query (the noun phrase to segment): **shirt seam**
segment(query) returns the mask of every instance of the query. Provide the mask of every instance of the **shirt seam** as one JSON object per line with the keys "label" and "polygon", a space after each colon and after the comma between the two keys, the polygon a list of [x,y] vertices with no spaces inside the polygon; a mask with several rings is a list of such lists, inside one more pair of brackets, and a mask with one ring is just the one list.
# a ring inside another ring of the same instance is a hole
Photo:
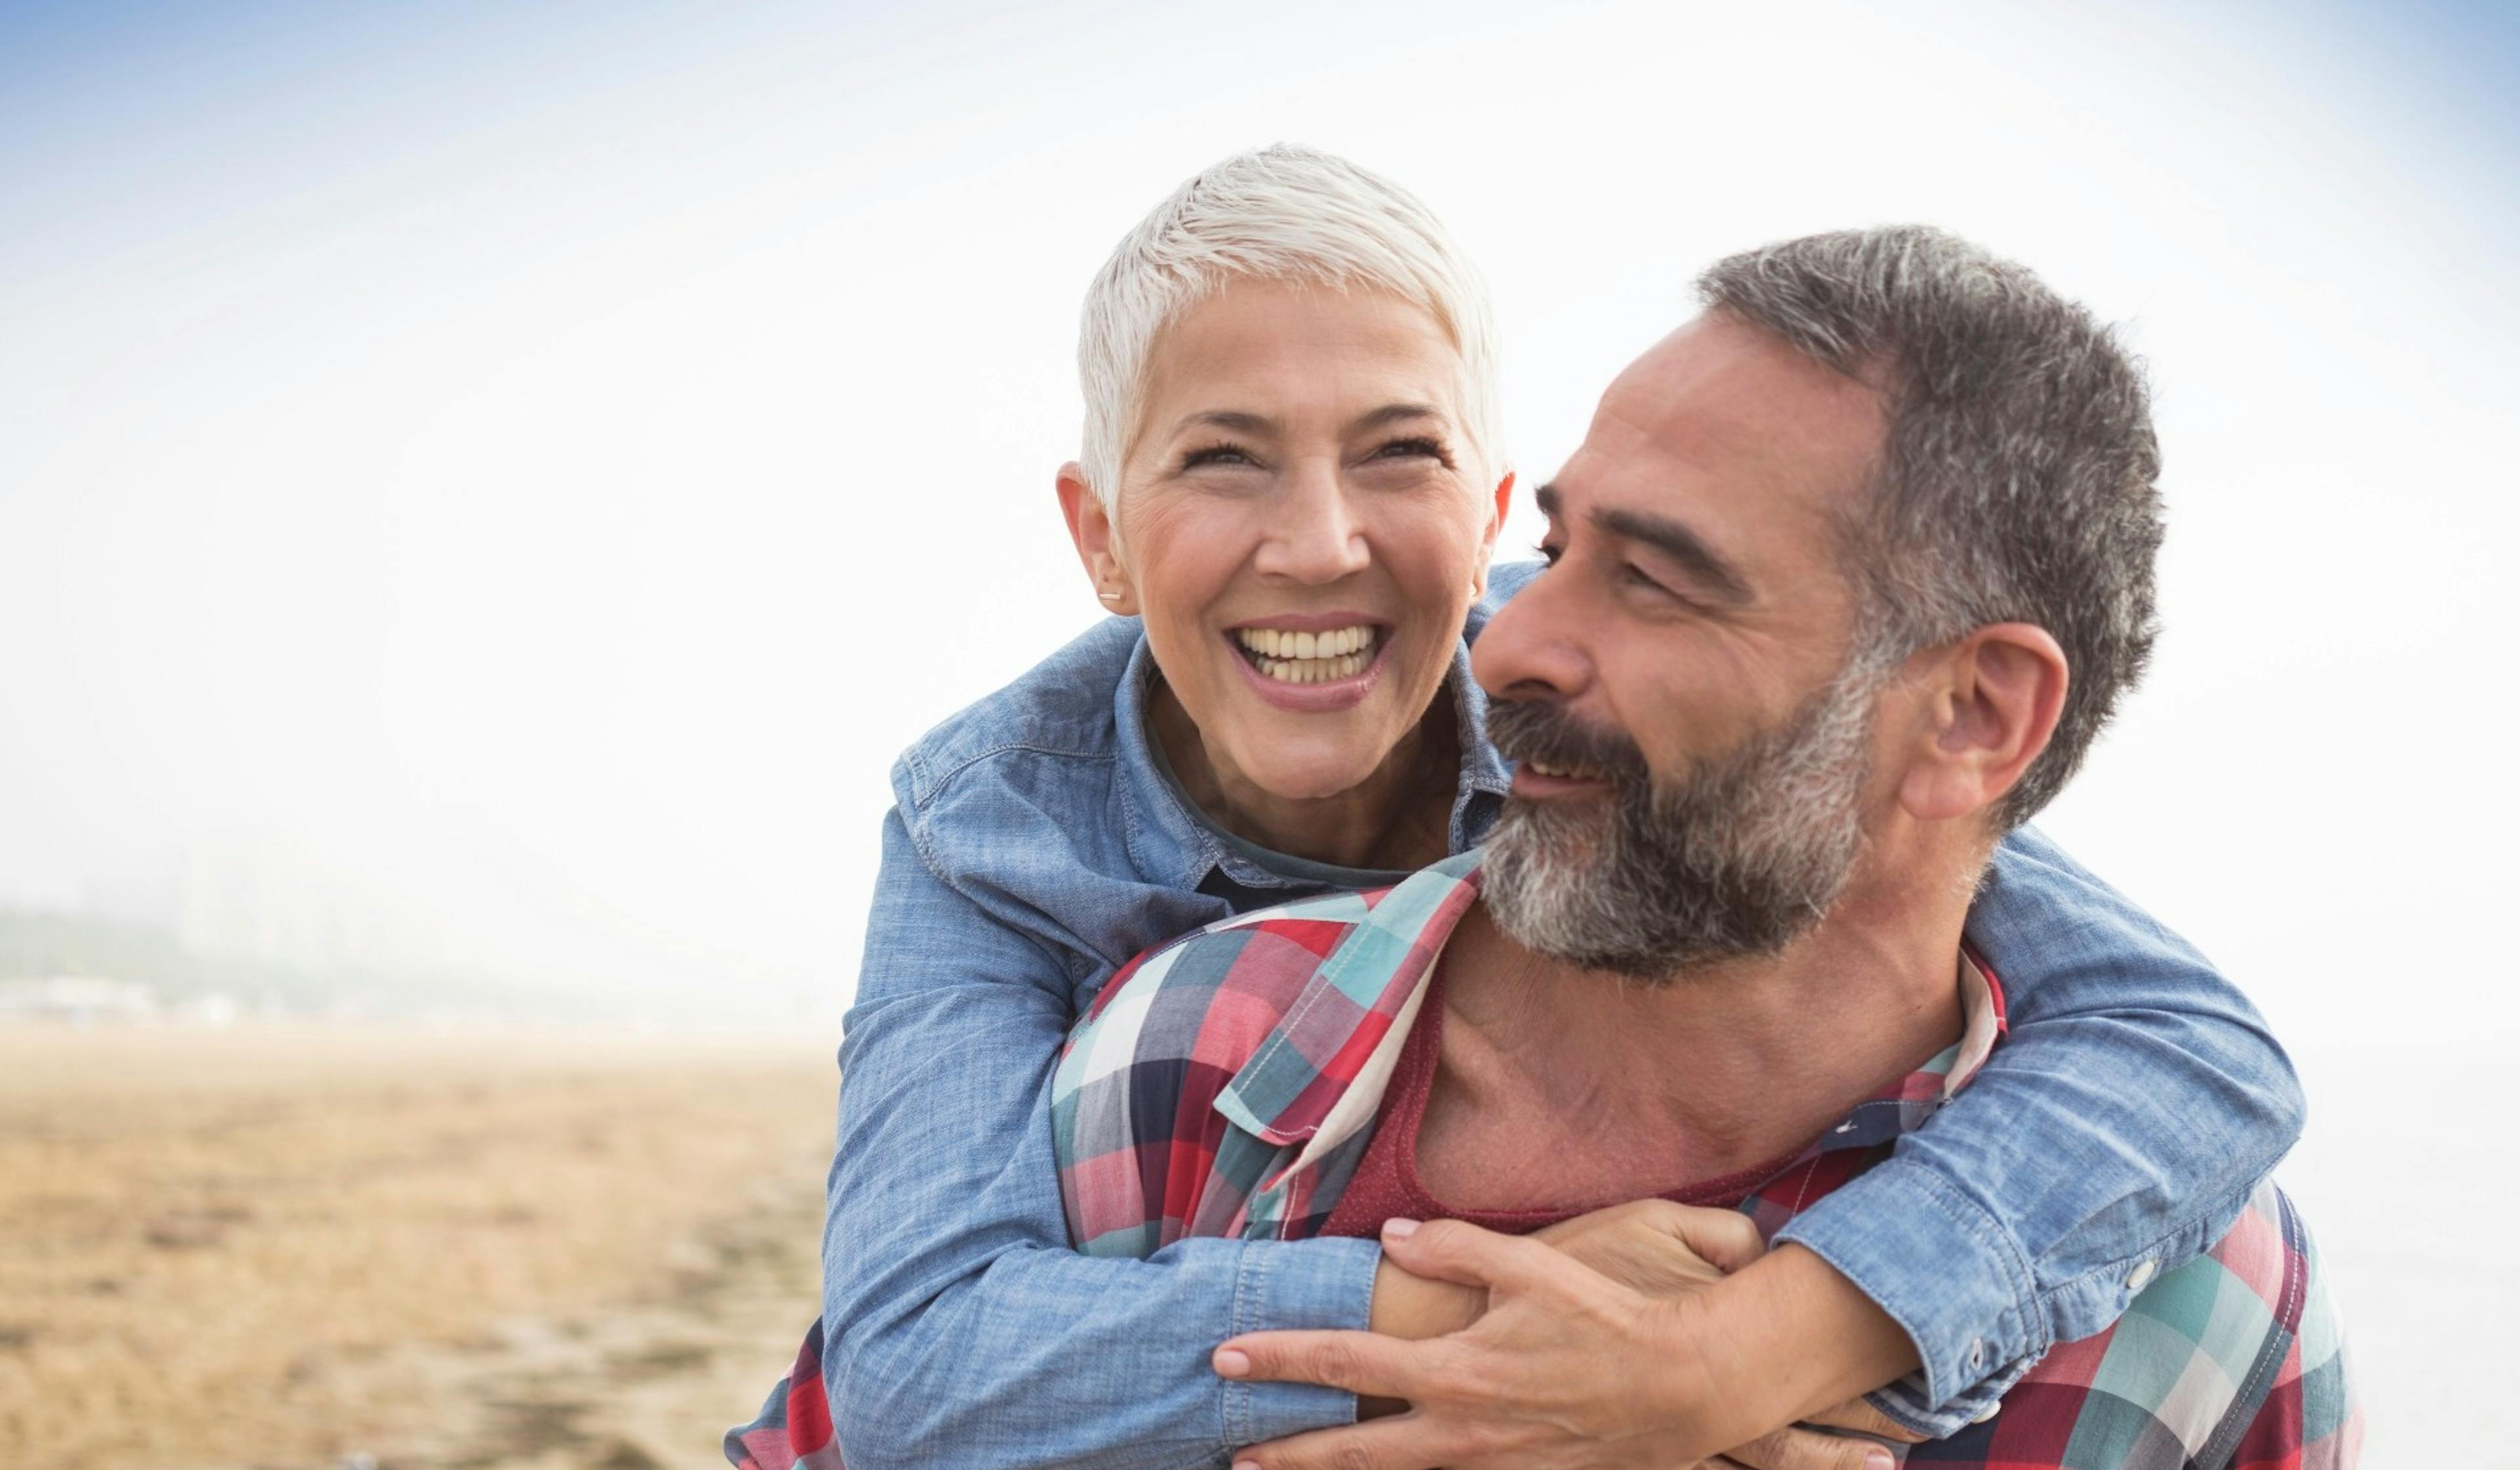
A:
{"label": "shirt seam", "polygon": [[2120,1286],[2133,1266],[2148,1260],[2156,1262],[2176,1249],[2193,1256],[2203,1254],[2202,1250],[2187,1251],[2187,1240],[2211,1228],[2215,1220],[2243,1208],[2263,1181],[2253,1180],[2247,1185],[2218,1198],[2216,1206],[2195,1218],[2128,1250],[2125,1254],[2061,1280],[2035,1288],[2033,1301],[2043,1318],[2050,1314],[2048,1304],[2094,1281]]}
{"label": "shirt seam", "polygon": [[1118,760],[1116,751],[1075,750],[1024,740],[1012,740],[992,745],[957,760],[954,764],[923,783],[926,789],[921,791],[922,774],[930,769],[930,763],[915,749],[905,753],[905,762],[912,765],[914,774],[913,792],[916,807],[923,814],[955,780],[970,767],[1006,754],[1022,752],[1062,759],[1109,763]]}
{"label": "shirt seam", "polygon": [[[1229,1337],[1238,1337],[1250,1328],[1252,1296],[1264,1292],[1272,1258],[1269,1252],[1254,1254],[1247,1241],[1242,1248],[1229,1326]],[[1222,1403],[1220,1451],[1230,1457],[1238,1447],[1249,1442],[1253,1386],[1245,1382],[1228,1381],[1221,1397]]]}
{"label": "shirt seam", "polygon": [[[1967,1369],[1972,1375],[1964,1386],[1955,1386],[1949,1394],[1933,1395],[1934,1364],[1930,1355],[1922,1355],[1928,1394],[1937,1403],[1949,1402],[1999,1375],[2004,1365],[2045,1356],[2047,1329],[2044,1314],[2032,1310],[2041,1302],[2036,1276],[2010,1233],[1987,1212],[1968,1200],[1932,1170],[1917,1164],[1912,1177],[1922,1185],[1920,1194],[1967,1236],[1997,1256],[2006,1273],[2014,1328],[2026,1342],[2025,1351],[2003,1355],[1997,1365],[1978,1364]],[[1999,1348],[2003,1347],[2004,1323],[1999,1319],[1993,1330]],[[1796,1238],[1790,1224],[1778,1238]]]}

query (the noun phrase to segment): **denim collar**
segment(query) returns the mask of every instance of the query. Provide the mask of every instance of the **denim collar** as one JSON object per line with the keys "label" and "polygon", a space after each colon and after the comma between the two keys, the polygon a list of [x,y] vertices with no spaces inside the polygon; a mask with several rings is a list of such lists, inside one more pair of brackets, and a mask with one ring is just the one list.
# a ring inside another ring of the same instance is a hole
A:
{"label": "denim collar", "polygon": [[[1114,710],[1126,841],[1138,870],[1151,879],[1182,890],[1195,890],[1216,871],[1245,888],[1302,891],[1302,884],[1258,867],[1224,844],[1186,806],[1156,766],[1147,723],[1148,703],[1159,672],[1142,631],[1115,692]],[[1511,771],[1484,737],[1487,699],[1471,676],[1467,641],[1457,641],[1444,688],[1454,703],[1460,741],[1459,776],[1448,825],[1450,851],[1463,853],[1484,838],[1510,784]]]}

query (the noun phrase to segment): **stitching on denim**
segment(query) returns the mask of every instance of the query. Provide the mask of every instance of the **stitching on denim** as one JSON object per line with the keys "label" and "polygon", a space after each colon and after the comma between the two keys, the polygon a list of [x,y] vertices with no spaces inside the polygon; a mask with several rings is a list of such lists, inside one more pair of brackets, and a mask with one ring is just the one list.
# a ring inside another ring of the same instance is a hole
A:
{"label": "stitching on denim", "polygon": [[[2014,1319],[2013,1331],[2022,1339],[2022,1350],[2003,1355],[2002,1361],[2009,1362],[2045,1355],[2048,1345],[2038,1340],[2045,1336],[2044,1323],[2024,1313],[2023,1304],[2036,1301],[2036,1277],[2010,1232],[1938,1175],[1920,1165],[1914,1178],[1924,1185],[1924,1196],[1982,1246],[1991,1247],[2005,1270],[2013,1304],[1999,1317],[1994,1330],[2002,1347],[2006,1333],[2005,1316]],[[1983,1373],[1971,1386],[1987,1380]]]}
{"label": "stitching on denim", "polygon": [[[2057,1299],[2096,1283],[2108,1289],[2111,1295],[2136,1266],[2145,1260],[2160,1261],[2175,1254],[2182,1265],[2204,1255],[2214,1241],[2230,1228],[2261,1185],[2267,1181],[2263,1178],[2214,1201],[2212,1206],[2165,1232],[2149,1238],[2130,1252],[2049,1285],[2038,1287],[2034,1297],[2042,1319],[2053,1317]],[[2060,1340],[2049,1321],[2046,1328],[2051,1342]]]}
{"label": "stitching on denim", "polygon": [[1064,759],[1109,763],[1116,760],[1116,752],[1073,750],[1017,740],[1004,742],[987,747],[961,760],[934,779],[926,794],[917,802],[923,811],[958,777],[972,766],[1005,754],[1020,752]]}
{"label": "stitching on denim", "polygon": [[[1249,1299],[1255,1291],[1263,1290],[1272,1258],[1269,1252],[1254,1253],[1246,1242],[1240,1253],[1229,1322],[1229,1337],[1241,1336],[1248,1328],[1250,1317]],[[1229,1457],[1238,1446],[1248,1441],[1252,1386],[1246,1381],[1227,1380],[1221,1399],[1221,1448]]]}

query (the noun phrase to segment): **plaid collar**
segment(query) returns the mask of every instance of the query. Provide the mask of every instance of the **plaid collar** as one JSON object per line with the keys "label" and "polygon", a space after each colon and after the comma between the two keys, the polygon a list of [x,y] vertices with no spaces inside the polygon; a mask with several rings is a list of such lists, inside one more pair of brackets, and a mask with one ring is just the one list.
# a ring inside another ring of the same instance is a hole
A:
{"label": "plaid collar", "polygon": [[[1207,932],[1258,927],[1286,938],[1291,929],[1318,929],[1301,937],[1321,957],[1282,1016],[1215,1098],[1214,1110],[1238,1128],[1276,1146],[1303,1145],[1288,1169],[1301,1172],[1372,1125],[1450,935],[1477,899],[1483,883],[1483,853],[1475,850],[1447,859],[1379,893],[1335,895],[1228,919]],[[1982,958],[1964,945],[1958,967],[1965,1026],[1958,1041],[1857,1105],[1795,1162],[1825,1152],[1875,1146],[1918,1127],[1981,1069],[2006,1026],[2001,984]]]}

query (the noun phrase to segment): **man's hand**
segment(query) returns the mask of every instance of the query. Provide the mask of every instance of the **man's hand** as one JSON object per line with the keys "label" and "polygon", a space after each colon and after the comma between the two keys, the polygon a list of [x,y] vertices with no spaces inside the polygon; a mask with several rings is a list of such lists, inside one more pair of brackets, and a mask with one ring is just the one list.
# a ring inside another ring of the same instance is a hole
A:
{"label": "man's hand", "polygon": [[[1765,1246],[1752,1223],[1736,1211],[1693,1208],[1658,1199],[1611,1206],[1543,1229],[1531,1236],[1604,1275],[1649,1297],[1666,1298],[1702,1288],[1764,1254]],[[1487,1290],[1410,1271],[1388,1251],[1375,1280],[1369,1326],[1375,1334],[1416,1340],[1466,1330],[1489,1307]]]}
{"label": "man's hand", "polygon": [[[1746,1406],[1716,1382],[1740,1372],[1720,1323],[1713,1332],[1689,1310],[1695,1292],[1760,1257],[1765,1249],[1746,1218],[1649,1200],[1596,1213],[1522,1240],[1456,1222],[1393,1223],[1385,1231],[1386,1275],[1451,1284],[1458,1297],[1484,1298],[1488,1310],[1467,1325],[1414,1344],[1374,1333],[1286,1332],[1249,1335],[1222,1345],[1214,1362],[1224,1376],[1323,1383],[1410,1406],[1394,1416],[1252,1447],[1236,1463],[1267,1470],[1478,1470],[1482,1466],[1593,1467],[1724,1465],[1709,1453],[1842,1393],[1903,1372],[1904,1336],[1889,1353],[1863,1331],[1845,1357],[1873,1376],[1817,1395],[1811,1373],[1768,1397],[1792,1401],[1781,1410]],[[1728,1461],[1761,1470],[1863,1470],[1890,1459],[1877,1444],[1782,1430],[1742,1445]],[[1808,1300],[1821,1330],[1861,1324],[1824,1296]],[[1789,1284],[1786,1297],[1749,1302],[1753,1311],[1805,1306],[1789,1279],[1771,1272],[1765,1280]]]}
{"label": "man's hand", "polygon": [[1592,1270],[1539,1240],[1500,1235],[1461,1222],[1391,1222],[1382,1232],[1385,1254],[1414,1274],[1486,1290],[1489,1310],[1465,1330],[1413,1343],[1370,1333],[1294,1331],[1250,1334],[1220,1346],[1214,1365],[1225,1377],[1303,1381],[1409,1403],[1411,1411],[1350,1427],[1306,1434],[1241,1451],[1235,1463],[1269,1470],[1348,1470],[1451,1467],[1456,1470],[1689,1464],[1716,1445],[1675,1455],[1657,1431],[1671,1415],[1651,1396],[1670,1389],[1661,1304]]}
{"label": "man's hand", "polygon": [[1764,1255],[1767,1248],[1754,1224],[1738,1211],[1691,1207],[1653,1198],[1610,1207],[1542,1229],[1533,1236],[1615,1281],[1650,1297],[1671,1297],[1699,1290]]}

